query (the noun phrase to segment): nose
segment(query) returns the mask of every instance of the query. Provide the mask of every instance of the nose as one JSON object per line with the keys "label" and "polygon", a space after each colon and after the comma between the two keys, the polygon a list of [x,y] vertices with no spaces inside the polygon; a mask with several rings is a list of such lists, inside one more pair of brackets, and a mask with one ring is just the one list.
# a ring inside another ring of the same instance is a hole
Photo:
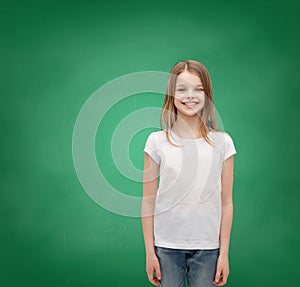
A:
{"label": "nose", "polygon": [[189,99],[194,98],[193,91],[190,90],[188,93],[187,98]]}

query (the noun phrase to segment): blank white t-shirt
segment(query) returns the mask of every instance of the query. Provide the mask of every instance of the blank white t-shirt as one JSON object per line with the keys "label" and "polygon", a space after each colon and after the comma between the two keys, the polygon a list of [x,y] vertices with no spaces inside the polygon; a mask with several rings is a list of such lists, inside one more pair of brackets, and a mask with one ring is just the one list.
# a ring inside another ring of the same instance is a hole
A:
{"label": "blank white t-shirt", "polygon": [[172,146],[167,140],[165,130],[156,131],[149,134],[145,146],[144,151],[149,154],[156,163],[160,165],[160,176],[159,185],[156,198],[154,214],[154,246],[182,249],[213,249],[219,247],[219,235],[221,219],[221,175],[223,162],[229,157],[237,153],[232,139],[228,133],[221,131],[210,131],[208,135],[214,146],[209,145],[204,138],[192,139],[184,139],[178,136],[170,128],[169,132],[170,140],[177,145],[181,145],[181,147]]}

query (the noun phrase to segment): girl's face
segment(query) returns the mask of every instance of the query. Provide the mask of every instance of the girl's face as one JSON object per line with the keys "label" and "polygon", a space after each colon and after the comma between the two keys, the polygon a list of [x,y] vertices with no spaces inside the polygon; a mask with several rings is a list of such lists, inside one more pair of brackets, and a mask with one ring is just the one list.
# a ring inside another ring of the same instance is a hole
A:
{"label": "girl's face", "polygon": [[196,75],[186,71],[181,73],[177,77],[175,90],[175,94],[174,103],[177,109],[177,112],[183,115],[188,116],[193,116],[203,109],[205,102],[205,96],[202,83],[200,78]]}

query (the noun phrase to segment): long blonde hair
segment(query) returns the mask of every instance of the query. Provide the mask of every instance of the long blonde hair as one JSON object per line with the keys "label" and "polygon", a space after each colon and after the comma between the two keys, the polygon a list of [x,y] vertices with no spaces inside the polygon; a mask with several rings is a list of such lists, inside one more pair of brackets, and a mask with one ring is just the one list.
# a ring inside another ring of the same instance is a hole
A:
{"label": "long blonde hair", "polygon": [[179,74],[185,71],[187,71],[197,75],[201,79],[203,86],[204,92],[207,98],[205,98],[205,104],[203,108],[198,115],[200,119],[200,123],[199,130],[203,136],[206,141],[211,144],[208,134],[210,130],[218,131],[214,109],[214,102],[212,94],[212,85],[210,76],[208,71],[205,66],[201,63],[197,61],[193,60],[187,60],[185,61],[181,61],[176,63],[171,70],[168,82],[160,119],[160,128],[162,131],[162,122],[165,122],[166,128],[166,133],[167,139],[172,145],[177,146],[170,141],[169,133],[169,129],[173,127],[174,124],[177,119],[177,109],[174,103],[176,81]]}

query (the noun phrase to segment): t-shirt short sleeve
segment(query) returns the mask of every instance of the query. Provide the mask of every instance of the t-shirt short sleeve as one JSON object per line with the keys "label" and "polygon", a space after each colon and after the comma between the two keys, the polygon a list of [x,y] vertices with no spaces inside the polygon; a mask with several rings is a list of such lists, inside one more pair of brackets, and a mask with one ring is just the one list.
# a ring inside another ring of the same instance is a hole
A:
{"label": "t-shirt short sleeve", "polygon": [[157,152],[156,140],[156,136],[155,132],[151,132],[153,133],[150,133],[147,139],[145,144],[144,151],[149,154],[152,159],[158,164],[160,164],[160,158]]}
{"label": "t-shirt short sleeve", "polygon": [[231,137],[228,133],[224,133],[225,137],[224,154],[224,159],[223,159],[224,161],[230,157],[231,156],[237,153],[235,146],[235,145],[232,138]]}

